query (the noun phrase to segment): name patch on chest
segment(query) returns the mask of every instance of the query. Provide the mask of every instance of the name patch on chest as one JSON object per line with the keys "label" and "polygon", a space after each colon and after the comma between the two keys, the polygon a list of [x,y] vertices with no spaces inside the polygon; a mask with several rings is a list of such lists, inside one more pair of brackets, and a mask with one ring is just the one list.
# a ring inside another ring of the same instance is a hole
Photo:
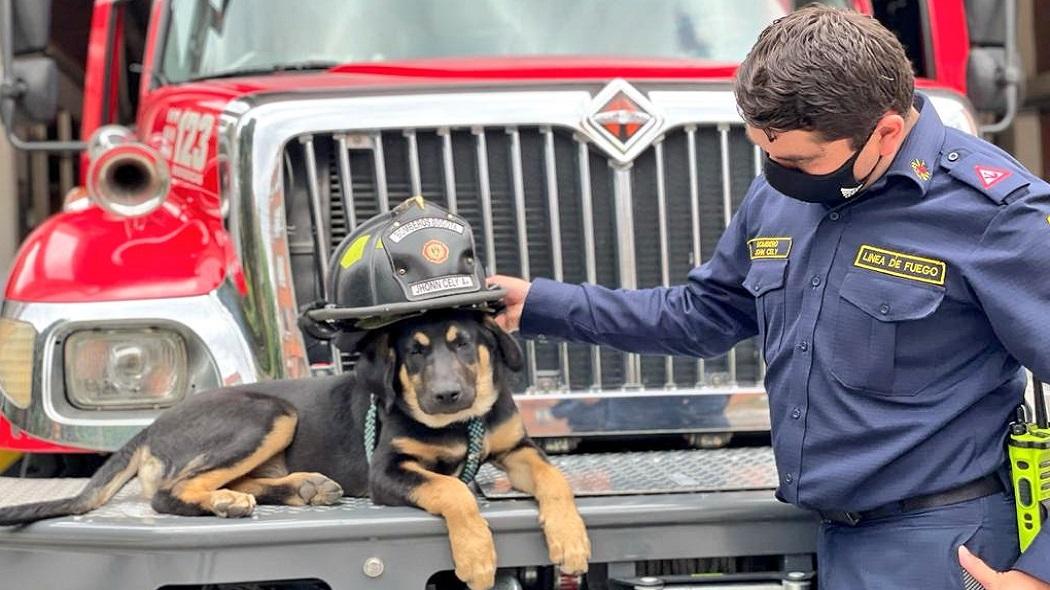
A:
{"label": "name patch on chest", "polygon": [[748,241],[750,256],[751,260],[762,259],[786,259],[791,249],[792,239],[789,237],[758,237]]}
{"label": "name patch on chest", "polygon": [[946,276],[946,264],[942,261],[888,250],[868,245],[862,245],[858,250],[854,266],[897,277],[938,285],[944,285]]}

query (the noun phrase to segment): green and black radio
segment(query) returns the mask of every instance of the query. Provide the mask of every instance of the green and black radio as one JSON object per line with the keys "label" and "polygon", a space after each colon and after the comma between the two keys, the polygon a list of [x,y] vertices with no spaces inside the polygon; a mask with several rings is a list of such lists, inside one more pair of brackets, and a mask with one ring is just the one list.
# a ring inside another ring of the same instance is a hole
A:
{"label": "green and black radio", "polygon": [[1025,550],[1035,538],[1047,516],[1047,506],[1050,502],[1050,428],[1047,421],[1047,412],[1042,383],[1034,378],[1034,393],[1035,423],[1029,421],[1024,406],[1020,406],[1018,419],[1011,424],[1008,445],[1021,551]]}

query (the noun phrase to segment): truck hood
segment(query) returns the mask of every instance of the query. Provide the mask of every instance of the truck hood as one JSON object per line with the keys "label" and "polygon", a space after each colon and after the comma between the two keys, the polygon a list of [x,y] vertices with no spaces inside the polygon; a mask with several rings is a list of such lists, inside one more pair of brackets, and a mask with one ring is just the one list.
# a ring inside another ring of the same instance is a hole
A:
{"label": "truck hood", "polygon": [[607,80],[614,78],[677,81],[696,80],[727,81],[734,73],[738,64],[705,60],[572,57],[534,57],[502,58],[458,58],[346,63],[321,71],[315,70],[302,72],[288,71],[262,75],[236,76],[207,79],[166,87],[172,90],[193,87],[206,88],[221,94],[241,95],[261,92],[342,88],[366,88],[473,84],[481,81],[525,84]]}

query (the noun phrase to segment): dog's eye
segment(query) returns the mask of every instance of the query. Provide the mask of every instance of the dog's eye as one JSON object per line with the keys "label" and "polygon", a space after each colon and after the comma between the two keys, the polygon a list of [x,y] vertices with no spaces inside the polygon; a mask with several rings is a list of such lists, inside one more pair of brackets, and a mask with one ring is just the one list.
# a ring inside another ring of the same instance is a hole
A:
{"label": "dog's eye", "polygon": [[472,343],[468,340],[464,338],[461,338],[456,340],[453,344],[454,347],[458,349],[466,349],[470,347]]}
{"label": "dog's eye", "polygon": [[425,352],[425,348],[421,345],[417,343],[411,346],[408,352],[409,355],[416,356],[422,356]]}

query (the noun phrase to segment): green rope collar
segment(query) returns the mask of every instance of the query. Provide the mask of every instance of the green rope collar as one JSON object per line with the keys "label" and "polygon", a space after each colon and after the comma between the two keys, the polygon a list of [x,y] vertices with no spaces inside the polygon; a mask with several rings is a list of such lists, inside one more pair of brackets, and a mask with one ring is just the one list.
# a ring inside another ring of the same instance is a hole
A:
{"label": "green rope collar", "polygon": [[[473,417],[467,422],[468,438],[467,455],[465,465],[458,479],[468,484],[473,481],[480,467],[481,455],[484,443],[485,429],[484,421],[477,417]],[[375,394],[370,395],[370,405],[366,414],[364,430],[364,445],[366,456],[366,460],[370,465],[376,444],[378,408]]]}

